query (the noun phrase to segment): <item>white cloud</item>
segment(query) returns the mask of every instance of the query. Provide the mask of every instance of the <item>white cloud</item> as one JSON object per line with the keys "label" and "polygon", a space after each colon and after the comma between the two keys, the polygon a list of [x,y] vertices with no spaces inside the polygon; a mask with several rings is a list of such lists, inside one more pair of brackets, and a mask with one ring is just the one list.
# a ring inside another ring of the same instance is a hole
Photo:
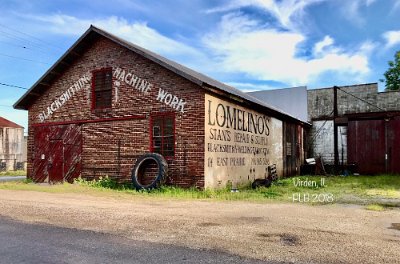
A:
{"label": "white cloud", "polygon": [[206,13],[220,12],[224,12],[229,11],[236,10],[242,7],[254,6],[262,9],[266,11],[276,18],[280,25],[285,28],[289,29],[293,29],[297,28],[297,24],[304,11],[307,7],[320,2],[327,1],[325,0],[285,0],[281,1],[269,0],[233,0],[226,5],[211,9],[207,10]]}
{"label": "white cloud", "polygon": [[237,88],[245,92],[252,92],[256,91],[267,90],[276,89],[276,87],[270,85],[258,84],[251,83],[235,82],[227,82],[226,84]]}
{"label": "white cloud", "polygon": [[[221,21],[198,41],[203,49],[192,47],[164,35],[142,22],[129,22],[124,19],[116,17],[110,17],[99,19],[82,19],[61,14],[30,17],[42,23],[43,29],[58,34],[80,36],[92,23],[122,38],[200,71],[220,79],[221,75],[227,81],[231,75],[242,74],[249,78],[266,81],[271,80],[293,86],[304,85],[310,85],[317,80],[318,75],[328,72],[332,72],[332,77],[344,75],[350,78],[368,74],[369,70],[368,59],[369,52],[375,47],[371,44],[366,43],[353,51],[346,51],[335,44],[334,39],[327,35],[320,41],[314,44],[312,58],[300,58],[296,56],[300,46],[307,38],[301,31],[292,30],[280,31],[276,29],[266,28],[264,23],[239,13],[229,13],[221,17]],[[293,1],[301,5],[306,6],[302,1]]]}
{"label": "white cloud", "polygon": [[392,0],[394,1],[394,4],[393,9],[397,9],[400,8],[400,1],[396,0]]}
{"label": "white cloud", "polygon": [[354,51],[347,51],[334,45],[334,40],[327,35],[322,41],[316,43],[314,47],[315,55],[310,58],[300,58],[296,56],[298,46],[307,38],[302,34],[297,32],[279,31],[263,27],[261,23],[239,13],[224,15],[218,29],[203,38],[203,42],[208,47],[225,71],[236,73],[242,73],[259,80],[272,80],[287,83],[292,86],[303,85],[311,83],[321,74],[327,72],[332,72],[332,79],[336,74],[345,75],[351,77],[369,74],[368,53],[373,47],[367,43],[363,44]]}
{"label": "white cloud", "polygon": [[144,22],[138,22],[130,23],[125,19],[113,16],[101,19],[80,19],[76,17],[62,14],[54,14],[56,15],[40,16],[31,16],[29,17],[37,21],[43,22],[43,30],[49,31],[53,33],[68,35],[79,36],[83,34],[89,27],[92,24],[113,34],[133,43],[150,50],[161,53],[165,56],[172,56],[187,55],[195,57],[197,56],[201,56],[197,50],[191,47],[163,35],[149,26]]}
{"label": "white cloud", "polygon": [[319,42],[317,42],[314,46],[314,55],[318,55],[322,53],[323,53],[324,50],[333,45],[334,41],[330,36],[325,36],[323,40]]}
{"label": "white cloud", "polygon": [[400,44],[400,30],[398,31],[388,31],[384,33],[383,33],[382,37],[386,40],[385,48],[388,49],[393,47],[399,44]]}
{"label": "white cloud", "polygon": [[374,2],[375,4],[376,0],[342,0],[339,4],[340,8],[341,6],[341,11],[344,17],[348,19],[350,21],[359,26],[361,26],[365,25],[366,21],[366,17],[364,16],[360,13],[360,9],[364,7],[370,7]]}

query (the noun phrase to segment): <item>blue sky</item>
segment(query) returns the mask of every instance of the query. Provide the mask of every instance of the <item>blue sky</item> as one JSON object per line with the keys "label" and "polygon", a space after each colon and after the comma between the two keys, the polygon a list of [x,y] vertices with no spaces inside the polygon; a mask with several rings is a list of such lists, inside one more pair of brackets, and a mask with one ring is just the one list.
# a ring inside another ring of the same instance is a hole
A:
{"label": "blue sky", "polygon": [[[316,88],[374,82],[379,82],[387,68],[387,61],[392,59],[396,50],[400,50],[400,0],[191,0],[150,0],[144,1],[134,0],[90,1],[68,0],[64,1],[26,0],[0,0],[0,83],[30,88],[42,75],[85,31],[92,24],[143,47],[153,51],[221,81],[246,91],[261,90],[305,85],[309,88]],[[21,89],[0,85],[0,115],[27,127],[27,112],[10,108],[25,91]],[[381,91],[385,86],[379,83]]]}

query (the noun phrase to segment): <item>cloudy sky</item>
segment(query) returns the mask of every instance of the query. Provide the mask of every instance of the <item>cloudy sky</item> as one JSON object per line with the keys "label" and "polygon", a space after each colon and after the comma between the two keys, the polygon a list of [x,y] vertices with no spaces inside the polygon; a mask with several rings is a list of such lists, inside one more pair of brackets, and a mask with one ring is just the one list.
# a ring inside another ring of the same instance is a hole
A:
{"label": "cloudy sky", "polygon": [[[67,0],[63,1],[37,0],[0,0],[0,115],[10,119],[26,127],[27,112],[14,110],[10,107],[26,91],[16,87],[5,86],[4,84],[30,88],[55,61],[93,24],[112,33],[221,81],[245,91],[262,90],[306,85],[309,89],[315,88],[375,82],[379,82],[387,68],[387,61],[392,59],[396,50],[400,50],[400,0],[162,0],[122,0],[98,1]],[[384,90],[384,85],[380,83],[380,90]]]}

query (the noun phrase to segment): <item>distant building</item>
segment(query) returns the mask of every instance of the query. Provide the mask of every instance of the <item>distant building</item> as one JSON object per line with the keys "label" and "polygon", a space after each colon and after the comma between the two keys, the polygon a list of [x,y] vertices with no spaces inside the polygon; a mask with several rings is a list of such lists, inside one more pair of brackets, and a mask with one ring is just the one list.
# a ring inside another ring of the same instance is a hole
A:
{"label": "distant building", "polygon": [[21,170],[25,168],[26,160],[26,141],[24,137],[24,128],[21,126],[2,117],[0,117],[0,170],[3,171],[14,170],[21,169]]}
{"label": "distant building", "polygon": [[327,164],[334,164],[334,128],[336,123],[338,134],[338,158],[339,164],[357,164],[360,173],[366,174],[389,173],[400,173],[400,91],[378,92],[377,83],[362,84],[337,87],[337,117],[334,119],[334,88],[325,88],[308,90],[308,119],[312,126],[308,142],[309,150],[309,156],[320,156]]}
{"label": "distant building", "polygon": [[321,157],[325,164],[335,165],[334,128],[337,127],[337,164],[355,164],[361,174],[400,173],[400,91],[379,92],[377,83],[354,85],[337,87],[337,114],[334,118],[334,87],[307,90],[306,87],[297,87],[273,90],[250,92],[248,94],[293,116],[302,121],[312,123],[311,127],[303,141],[305,146],[304,152],[306,158]]}

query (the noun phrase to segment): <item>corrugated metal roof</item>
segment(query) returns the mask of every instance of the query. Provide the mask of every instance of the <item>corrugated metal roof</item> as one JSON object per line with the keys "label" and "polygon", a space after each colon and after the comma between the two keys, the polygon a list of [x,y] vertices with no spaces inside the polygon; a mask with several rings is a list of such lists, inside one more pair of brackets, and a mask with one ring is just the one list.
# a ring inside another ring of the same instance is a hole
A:
{"label": "corrugated metal roof", "polygon": [[279,108],[302,121],[307,122],[308,115],[307,114],[307,90],[306,86],[302,86],[298,87],[294,87],[281,89],[268,90],[249,92],[248,94],[268,104]]}
{"label": "corrugated metal roof", "polygon": [[193,70],[178,63],[170,60],[146,49],[129,42],[94,26],[91,26],[75,43],[40,79],[14,104],[14,108],[19,109],[28,109],[30,103],[48,87],[53,79],[65,69],[87,46],[87,42],[88,42],[95,38],[95,34],[102,36],[111,40],[126,48],[135,52],[160,65],[193,82],[206,89],[207,87],[215,88],[224,92],[229,95],[233,95],[252,103],[268,109],[269,111],[299,122],[304,123],[304,122],[283,111],[253,97],[241,91]]}
{"label": "corrugated metal roof", "polygon": [[13,122],[2,117],[0,117],[0,127],[18,128],[23,128],[23,127]]}

